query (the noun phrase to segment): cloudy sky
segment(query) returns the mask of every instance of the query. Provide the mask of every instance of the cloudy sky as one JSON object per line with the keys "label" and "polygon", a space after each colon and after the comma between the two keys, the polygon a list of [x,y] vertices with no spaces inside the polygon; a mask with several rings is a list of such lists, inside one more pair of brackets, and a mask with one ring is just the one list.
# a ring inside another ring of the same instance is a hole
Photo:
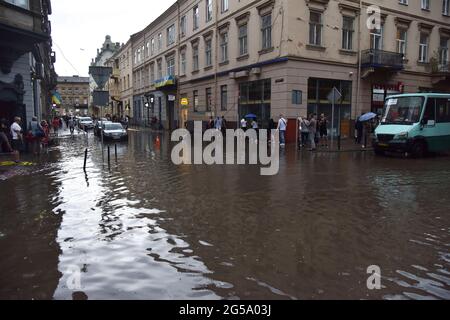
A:
{"label": "cloudy sky", "polygon": [[58,0],[52,0],[53,13],[51,17],[52,27],[53,48],[57,55],[56,70],[59,76],[69,76],[77,74],[81,76],[87,76],[90,62],[96,55],[96,51],[103,43],[106,35],[110,35],[113,42],[125,43],[130,35],[143,29],[175,2],[175,0],[128,0],[124,1],[114,0],[80,0],[76,1]]}

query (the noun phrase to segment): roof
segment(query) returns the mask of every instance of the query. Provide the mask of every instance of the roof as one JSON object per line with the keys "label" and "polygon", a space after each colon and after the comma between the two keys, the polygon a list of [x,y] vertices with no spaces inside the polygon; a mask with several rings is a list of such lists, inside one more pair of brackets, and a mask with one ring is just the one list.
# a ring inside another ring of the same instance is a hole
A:
{"label": "roof", "polygon": [[89,84],[90,80],[90,78],[88,77],[70,76],[62,76],[57,78],[57,82],[60,83],[85,83]]}
{"label": "roof", "polygon": [[450,98],[450,93],[446,94],[440,93],[410,93],[406,94],[389,95],[387,98],[387,99],[391,98],[410,97],[418,97],[416,96],[431,97],[429,96],[435,97]]}

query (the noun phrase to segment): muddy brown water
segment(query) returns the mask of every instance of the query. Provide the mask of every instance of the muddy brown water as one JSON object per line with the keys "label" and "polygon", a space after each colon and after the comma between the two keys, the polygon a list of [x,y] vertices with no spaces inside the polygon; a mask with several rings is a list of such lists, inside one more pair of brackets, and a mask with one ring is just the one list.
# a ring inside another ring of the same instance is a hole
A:
{"label": "muddy brown water", "polygon": [[[130,132],[129,143],[118,143],[118,163],[113,162],[110,171],[102,162],[100,145],[92,136],[89,141],[90,154],[86,175],[82,171],[85,142],[83,137],[65,138],[33,167],[11,174],[11,169],[1,168],[0,195],[0,299],[71,299],[81,297],[92,299],[450,299],[450,157],[438,157],[416,160],[374,157],[371,153],[300,153],[289,146],[281,155],[279,175],[262,178],[258,166],[176,166],[171,163],[169,138],[162,135],[161,146],[155,145],[155,135],[148,132]],[[367,268],[372,265],[381,267],[381,290],[367,290]],[[78,273],[80,287],[73,287],[75,277]]]}

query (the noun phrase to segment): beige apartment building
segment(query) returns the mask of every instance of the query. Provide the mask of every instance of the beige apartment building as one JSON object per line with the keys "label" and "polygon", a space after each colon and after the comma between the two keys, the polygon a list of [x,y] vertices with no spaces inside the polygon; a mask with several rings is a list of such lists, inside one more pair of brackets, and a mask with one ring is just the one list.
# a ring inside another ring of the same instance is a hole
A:
{"label": "beige apartment building", "polygon": [[105,110],[105,115],[107,114],[121,118],[126,116],[131,117],[133,113],[133,90],[132,81],[133,77],[132,60],[132,46],[131,44],[132,38],[125,44],[122,45],[118,52],[106,61],[106,66],[111,67],[112,71],[111,77],[106,86],[106,90],[109,90],[110,100],[110,104]]}
{"label": "beige apartment building", "polygon": [[89,77],[70,76],[66,77],[57,77],[57,90],[60,94],[62,101],[61,100],[60,112],[61,114],[74,115],[88,115],[88,104],[90,92],[90,86],[89,88],[90,81]]}
{"label": "beige apartment building", "polygon": [[333,113],[329,95],[335,87],[341,95],[335,105],[333,134],[351,137],[353,122],[361,113],[371,111],[380,112],[386,96],[394,93],[426,91],[450,92],[449,54],[448,50],[450,35],[450,0],[381,0],[375,1],[337,0],[179,0],[145,29],[132,36],[131,47],[132,56],[133,116],[135,121],[145,125],[156,118],[166,130],[185,126],[191,129],[193,120],[207,121],[210,117],[223,116],[228,120],[229,127],[236,126],[241,118],[250,113],[255,114],[261,127],[268,127],[270,118],[276,121],[281,113],[289,120],[287,139],[294,142],[296,135],[296,117],[314,113],[324,113],[331,119]]}

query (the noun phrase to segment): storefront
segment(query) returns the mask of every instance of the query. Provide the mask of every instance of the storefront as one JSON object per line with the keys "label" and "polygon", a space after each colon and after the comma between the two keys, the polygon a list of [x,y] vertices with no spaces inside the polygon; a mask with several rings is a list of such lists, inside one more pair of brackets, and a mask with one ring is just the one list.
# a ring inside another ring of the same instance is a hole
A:
{"label": "storefront", "polygon": [[254,114],[257,118],[258,123],[260,128],[268,128],[271,117],[271,79],[265,79],[256,81],[240,83],[239,88],[239,120],[250,114]]}
{"label": "storefront", "polygon": [[[352,101],[352,82],[332,79],[326,79],[310,78],[308,81],[308,115],[315,114],[319,115],[324,114],[328,120],[328,131],[330,135],[337,136],[340,134],[341,137],[346,138],[350,136]],[[334,116],[334,127],[331,120],[333,117],[333,109],[332,102],[328,99],[333,90],[333,87],[337,89],[341,95],[341,97],[335,105]]]}

